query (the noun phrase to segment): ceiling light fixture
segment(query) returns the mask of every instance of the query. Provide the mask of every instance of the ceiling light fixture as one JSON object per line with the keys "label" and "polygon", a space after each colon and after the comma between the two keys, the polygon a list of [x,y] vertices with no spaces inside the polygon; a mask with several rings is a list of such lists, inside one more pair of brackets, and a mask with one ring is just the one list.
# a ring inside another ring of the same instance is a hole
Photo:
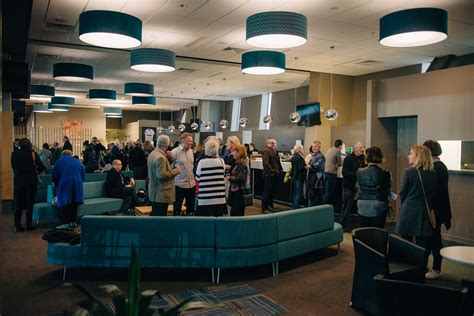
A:
{"label": "ceiling light fixture", "polygon": [[33,112],[38,113],[52,113],[52,111],[48,109],[48,104],[34,104],[33,107]]}
{"label": "ceiling light fixture", "polygon": [[56,112],[65,112],[69,111],[69,106],[59,105],[55,105],[50,103],[49,105],[48,103],[48,110]]}
{"label": "ceiling light fixture", "polygon": [[140,46],[142,39],[142,21],[139,19],[131,15],[114,11],[95,10],[91,11],[82,12],[79,17],[79,39],[82,41],[92,45],[111,48],[132,48]]}
{"label": "ceiling light fixture", "polygon": [[[338,116],[338,113],[336,109],[333,109],[333,70],[330,75],[330,107],[326,112],[325,110],[325,115],[326,119],[331,121],[333,120],[337,120]],[[332,52],[332,65],[334,65],[334,51],[335,47],[334,45],[330,47],[330,48]]]}
{"label": "ceiling light fixture", "polygon": [[131,51],[130,60],[130,64],[131,68],[138,71],[149,72],[170,72],[176,70],[176,54],[172,51],[163,49],[153,48],[140,48]]}
{"label": "ceiling light fixture", "polygon": [[31,85],[30,88],[30,98],[45,98],[49,99],[55,96],[55,88],[51,86],[43,85]]}
{"label": "ceiling light fixture", "polygon": [[109,115],[115,116],[122,115],[122,108],[118,107],[104,107],[103,110],[104,114]]}
{"label": "ceiling light fixture", "polygon": [[124,86],[124,95],[137,96],[143,97],[147,96],[151,97],[154,96],[154,85],[150,84],[142,83],[135,83],[131,82],[133,83],[125,83]]}
{"label": "ceiling light fixture", "polygon": [[53,78],[56,80],[75,82],[89,82],[93,80],[93,67],[85,64],[75,63],[57,63],[53,65]]}
{"label": "ceiling light fixture", "polygon": [[135,105],[146,105],[144,106],[152,105],[156,105],[156,97],[152,96],[153,97],[147,97],[133,96],[132,99],[132,104]]}
{"label": "ceiling light fixture", "polygon": [[416,8],[399,11],[386,15],[380,19],[379,26],[379,40],[382,45],[392,47],[412,47],[428,45],[442,41],[447,38],[447,28],[448,14],[445,10],[437,8]]}
{"label": "ceiling light fixture", "polygon": [[122,118],[122,115],[106,115],[106,118]]}
{"label": "ceiling light fixture", "polygon": [[272,11],[270,12],[263,12],[252,15],[247,18],[246,27],[246,39],[248,44],[256,47],[267,48],[287,48],[296,47],[305,44],[307,41],[307,18],[303,15],[298,13],[281,11]]}
{"label": "ceiling light fixture", "polygon": [[89,92],[89,99],[92,100],[103,101],[107,101],[116,100],[116,92],[115,90],[101,89],[90,89]]}
{"label": "ceiling light fixture", "polygon": [[57,96],[52,98],[50,104],[54,105],[69,106],[73,106],[75,103],[75,98],[70,97],[58,96]]}
{"label": "ceiling light fixture", "polygon": [[252,52],[247,52],[242,55],[242,60],[241,69],[243,73],[258,75],[272,75],[279,74],[285,72],[285,54],[280,52],[272,51],[250,51]]}

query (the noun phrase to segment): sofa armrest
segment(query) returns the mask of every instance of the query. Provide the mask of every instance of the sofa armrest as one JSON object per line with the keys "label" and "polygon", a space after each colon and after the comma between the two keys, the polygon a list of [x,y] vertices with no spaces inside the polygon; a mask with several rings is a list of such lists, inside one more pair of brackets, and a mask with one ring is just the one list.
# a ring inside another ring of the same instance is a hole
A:
{"label": "sofa armrest", "polygon": [[388,256],[390,260],[407,263],[416,266],[426,266],[427,262],[426,250],[421,247],[398,236],[391,234],[389,237]]}
{"label": "sofa armrest", "polygon": [[356,260],[356,270],[363,270],[367,271],[370,275],[368,276],[371,280],[375,275],[380,274],[387,276],[389,273],[389,265],[387,256],[370,247],[362,242],[354,238],[354,249]]}
{"label": "sofa armrest", "polygon": [[47,190],[47,202],[53,204],[53,199],[56,194],[56,190],[54,186],[55,185],[48,185]]}

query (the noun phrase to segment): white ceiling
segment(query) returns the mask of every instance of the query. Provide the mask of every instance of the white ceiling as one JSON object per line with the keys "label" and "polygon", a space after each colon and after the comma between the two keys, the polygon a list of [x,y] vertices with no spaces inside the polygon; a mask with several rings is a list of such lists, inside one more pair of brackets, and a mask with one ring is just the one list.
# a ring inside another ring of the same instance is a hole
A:
{"label": "white ceiling", "polygon": [[[168,103],[182,104],[184,99],[230,99],[287,89],[307,84],[310,71],[335,73],[354,76],[431,61],[434,57],[450,54],[461,55],[474,52],[474,0],[308,0],[304,1],[284,0],[34,0],[27,53],[27,62],[32,66],[32,84],[54,84],[58,95],[66,95],[71,92],[86,92],[91,88],[111,88],[123,93],[123,83],[135,81],[155,84],[155,96],[166,98]],[[78,18],[81,12],[98,9],[119,11],[136,16],[143,21],[143,47],[163,48],[175,51],[177,55],[185,57],[177,59],[177,71],[170,73],[144,73],[129,69],[129,52],[88,47],[78,39]],[[300,70],[273,76],[262,76],[242,75],[239,64],[226,64],[225,62],[239,63],[242,52],[255,49],[245,43],[245,21],[250,14],[271,10],[282,10],[302,13],[308,17],[308,42],[302,46],[286,50],[287,68]],[[414,7],[438,7],[448,11],[448,39],[438,44],[413,48],[387,48],[378,44],[378,22],[381,17],[391,12]],[[70,83],[54,81],[52,77],[52,65],[60,61],[85,63],[94,66],[94,81],[90,83]],[[47,29],[46,23],[71,25],[72,32]],[[358,63],[369,60],[376,61],[370,65],[362,65]],[[191,58],[215,60],[219,62],[196,60]],[[83,103],[88,103],[84,93]]]}

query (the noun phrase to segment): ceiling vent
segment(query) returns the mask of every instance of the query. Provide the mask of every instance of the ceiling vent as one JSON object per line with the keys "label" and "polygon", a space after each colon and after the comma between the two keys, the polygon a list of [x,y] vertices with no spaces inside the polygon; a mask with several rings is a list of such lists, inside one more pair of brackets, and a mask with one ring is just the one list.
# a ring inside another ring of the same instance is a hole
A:
{"label": "ceiling vent", "polygon": [[222,51],[227,52],[232,52],[237,54],[241,54],[245,52],[247,50],[243,49],[234,47],[227,47],[222,50]]}
{"label": "ceiling vent", "polygon": [[383,62],[372,60],[367,60],[363,61],[355,63],[355,64],[360,65],[367,66],[371,66],[380,64]]}
{"label": "ceiling vent", "polygon": [[179,68],[175,71],[178,71],[186,73],[192,73],[196,71],[195,69],[187,68]]}
{"label": "ceiling vent", "polygon": [[41,54],[37,54],[36,58],[39,59],[50,59],[57,60],[59,59],[59,55],[47,54],[43,54],[39,53]]}
{"label": "ceiling vent", "polygon": [[62,24],[61,23],[47,22],[46,24],[45,22],[43,29],[46,30],[50,31],[67,32],[72,32],[74,29],[74,25]]}

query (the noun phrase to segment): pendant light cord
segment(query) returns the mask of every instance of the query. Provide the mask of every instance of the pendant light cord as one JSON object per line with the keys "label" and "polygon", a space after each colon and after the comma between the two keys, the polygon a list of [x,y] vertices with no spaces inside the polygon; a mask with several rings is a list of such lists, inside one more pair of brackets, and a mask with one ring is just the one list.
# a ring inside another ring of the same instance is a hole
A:
{"label": "pendant light cord", "polygon": [[331,45],[333,46],[330,46],[331,52],[331,57],[332,61],[331,68],[332,68],[330,80],[330,109],[333,109],[333,74],[334,68],[333,70],[334,60],[334,53],[335,45]]}

